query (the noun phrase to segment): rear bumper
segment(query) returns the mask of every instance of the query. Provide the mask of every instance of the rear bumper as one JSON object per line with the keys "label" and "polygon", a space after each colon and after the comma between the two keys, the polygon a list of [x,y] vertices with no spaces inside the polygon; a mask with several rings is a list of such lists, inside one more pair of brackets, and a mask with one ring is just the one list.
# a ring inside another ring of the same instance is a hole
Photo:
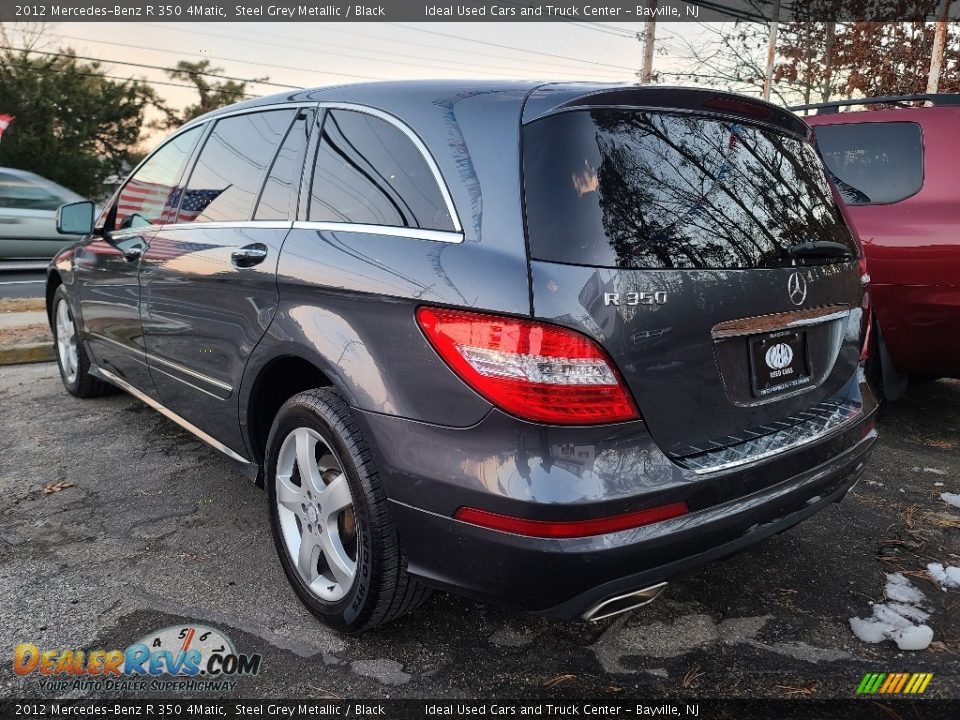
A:
{"label": "rear bumper", "polygon": [[[685,468],[663,455],[641,422],[591,427],[550,427],[521,422],[494,410],[473,428],[447,428],[389,416],[357,412],[379,469],[412,573],[430,585],[483,600],[562,618],[580,617],[599,602],[669,580],[713,560],[727,556],[786,529],[843,497],[855,481],[875,440],[876,399],[859,374],[851,380],[845,396],[859,403],[862,412],[811,442],[732,468],[706,472]],[[453,519],[458,508],[469,507],[529,520],[566,521],[604,518],[679,502],[687,503],[689,514],[645,526],[593,536],[560,539],[532,537],[494,530]]]}
{"label": "rear bumper", "polygon": [[430,585],[494,603],[515,606],[552,617],[577,619],[595,605],[612,597],[668,581],[712,561],[729,556],[801,522],[833,502],[840,501],[856,481],[877,435],[872,429],[858,443],[829,462],[765,490],[682,517],[631,530],[585,538],[563,539],[538,539],[485,529],[394,501],[390,507],[409,557],[411,572]]}

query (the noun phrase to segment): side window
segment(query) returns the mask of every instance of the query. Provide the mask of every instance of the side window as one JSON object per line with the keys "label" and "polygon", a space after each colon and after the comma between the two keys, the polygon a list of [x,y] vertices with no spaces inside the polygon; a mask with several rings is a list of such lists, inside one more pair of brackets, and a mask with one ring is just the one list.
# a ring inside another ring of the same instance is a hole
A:
{"label": "side window", "polygon": [[52,190],[32,181],[28,178],[0,172],[0,207],[5,208],[35,210],[55,210],[66,200],[55,194]]}
{"label": "side window", "polygon": [[416,145],[398,128],[383,120],[361,112],[334,110],[326,114],[314,170],[308,219],[314,221],[339,222],[454,231],[454,225],[434,176]]}
{"label": "side window", "polygon": [[838,189],[846,202],[852,205],[894,203],[911,196],[920,190],[923,182],[923,146],[921,129],[918,124],[909,122],[871,122],[816,126],[815,131],[816,145]]}
{"label": "side window", "polygon": [[197,127],[183,133],[166,143],[153,154],[126,183],[118,198],[113,228],[117,230],[172,221],[180,195],[175,186],[180,176],[183,166],[201,135],[202,127]]}
{"label": "side window", "polygon": [[239,221],[250,221],[255,203],[269,166],[293,117],[295,109],[278,110],[248,113],[218,120],[204,145],[183,193],[177,223]]}
{"label": "side window", "polygon": [[296,218],[297,201],[304,157],[311,128],[314,126],[315,112],[311,109],[305,109],[300,111],[288,132],[274,161],[262,193],[254,218],[258,220],[287,220]]}

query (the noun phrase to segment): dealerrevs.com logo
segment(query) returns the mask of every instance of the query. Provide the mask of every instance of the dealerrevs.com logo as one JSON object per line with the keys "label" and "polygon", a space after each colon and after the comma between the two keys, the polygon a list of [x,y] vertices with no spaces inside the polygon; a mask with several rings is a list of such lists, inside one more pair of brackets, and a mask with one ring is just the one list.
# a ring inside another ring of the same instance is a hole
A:
{"label": "dealerrevs.com logo", "polygon": [[61,692],[71,690],[114,691],[133,692],[141,691],[221,692],[234,690],[239,677],[258,675],[261,665],[261,655],[238,653],[231,639],[221,631],[201,625],[169,626],[145,636],[125,649],[104,650],[43,649],[32,643],[21,643],[14,649],[14,671],[20,677],[36,677],[40,690]]}

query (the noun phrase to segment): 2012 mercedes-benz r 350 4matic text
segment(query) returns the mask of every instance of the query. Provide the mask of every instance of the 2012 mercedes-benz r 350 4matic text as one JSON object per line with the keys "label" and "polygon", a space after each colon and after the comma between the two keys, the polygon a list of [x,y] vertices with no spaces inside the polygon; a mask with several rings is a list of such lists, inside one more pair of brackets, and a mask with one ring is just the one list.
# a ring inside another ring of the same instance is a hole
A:
{"label": "2012 mercedes-benz r 350 4matic text", "polygon": [[560,618],[601,618],[645,603],[672,577],[779,532],[845,496],[874,441],[876,402],[862,371],[870,319],[858,246],[801,120],[775,106],[730,94],[684,89],[517,83],[409,82],[317,89],[242,103],[191,121],[145,159],[95,221],[89,203],[61,207],[60,228],[89,236],[54,258],[46,292],[64,385],[74,396],[89,397],[116,385],[143,400],[232,458],[266,486],[270,522],[280,561],[300,600],[331,627],[353,632],[394,619],[438,587]]}

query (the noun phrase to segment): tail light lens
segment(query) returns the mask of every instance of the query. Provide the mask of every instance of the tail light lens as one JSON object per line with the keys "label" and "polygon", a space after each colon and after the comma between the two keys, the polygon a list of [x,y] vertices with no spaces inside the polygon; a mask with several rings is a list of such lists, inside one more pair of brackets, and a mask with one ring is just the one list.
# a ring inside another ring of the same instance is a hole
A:
{"label": "tail light lens", "polygon": [[639,419],[639,413],[616,368],[601,348],[592,340],[569,329],[522,319],[440,308],[421,307],[417,311],[417,320],[426,337],[441,357],[461,379],[483,397],[501,409],[522,419],[557,424],[577,425],[598,424]]}
{"label": "tail light lens", "polygon": [[864,288],[862,303],[862,318],[861,337],[862,341],[860,357],[861,363],[868,359],[871,351],[872,335],[872,308],[869,291],[870,277],[866,260],[861,247],[861,256],[859,260],[859,267],[861,284]]}
{"label": "tail light lens", "polygon": [[688,514],[689,510],[685,501],[610,517],[573,521],[547,521],[533,520],[503,515],[468,507],[460,507],[454,515],[455,519],[485,528],[531,537],[548,538],[552,539],[586,537],[632,529]]}

